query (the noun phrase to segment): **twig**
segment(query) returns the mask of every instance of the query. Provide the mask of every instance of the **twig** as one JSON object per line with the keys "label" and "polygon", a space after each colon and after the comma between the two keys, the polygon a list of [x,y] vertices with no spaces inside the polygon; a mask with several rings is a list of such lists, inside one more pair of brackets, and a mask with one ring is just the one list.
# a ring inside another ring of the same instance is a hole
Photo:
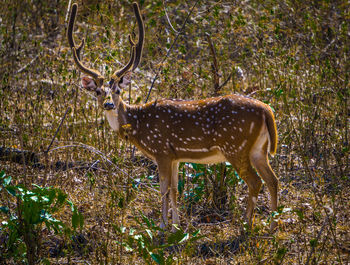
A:
{"label": "twig", "polygon": [[41,52],[36,56],[27,64],[21,68],[16,72],[14,73],[17,74],[18,74],[22,72],[29,66],[33,64],[39,57],[40,55],[41,57]]}
{"label": "twig", "polygon": [[150,88],[145,101],[146,104],[148,100],[153,87],[155,82],[157,79],[161,70],[163,64],[165,60],[166,60],[175,44],[179,36],[182,32],[189,18],[192,13],[194,8],[200,0],[197,0],[192,7],[185,20],[182,26],[176,36],[171,46],[167,52],[167,53],[161,62],[156,74],[153,80]]}
{"label": "twig", "polygon": [[68,6],[65,19],[65,23],[67,23],[69,14],[70,13],[71,1],[72,0],[69,0]]}
{"label": "twig", "polygon": [[59,131],[68,112],[69,111],[72,109],[69,107],[66,110],[66,112],[64,114],[63,118],[62,118],[60,123],[51,141],[51,142],[48,147],[46,151],[43,152],[45,153],[46,155],[49,151]]}
{"label": "twig", "polygon": [[179,32],[176,30],[175,29],[172,25],[167,12],[166,8],[166,4],[165,2],[167,1],[163,0],[163,4],[165,13],[168,23],[173,31],[178,34]]}
{"label": "twig", "polygon": [[218,90],[219,90],[223,87],[229,82],[232,77],[232,76],[234,73],[234,71],[232,71],[227,79],[220,85],[219,84]]}
{"label": "twig", "polygon": [[218,72],[219,72],[218,65],[217,61],[215,48],[213,44],[210,36],[209,33],[205,33],[206,37],[209,44],[209,45],[213,60],[212,68],[214,77],[213,79],[214,87],[214,95],[217,95],[218,93],[219,84],[220,76]]}

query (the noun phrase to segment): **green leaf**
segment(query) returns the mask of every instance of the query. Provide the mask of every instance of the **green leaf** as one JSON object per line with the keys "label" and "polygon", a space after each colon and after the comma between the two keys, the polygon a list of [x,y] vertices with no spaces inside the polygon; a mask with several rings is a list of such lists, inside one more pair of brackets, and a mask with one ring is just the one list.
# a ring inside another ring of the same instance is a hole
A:
{"label": "green leaf", "polygon": [[12,177],[10,176],[6,177],[8,178],[4,178],[4,185],[9,185],[12,179]]}
{"label": "green leaf", "polygon": [[10,195],[15,196],[16,196],[16,187],[12,186],[8,186],[5,188]]}
{"label": "green leaf", "polygon": [[149,229],[145,229],[146,232],[151,239],[152,241],[153,239],[153,235],[151,230]]}
{"label": "green leaf", "polygon": [[154,253],[150,253],[151,258],[158,264],[164,264],[164,258],[158,254]]}
{"label": "green leaf", "polygon": [[2,206],[1,208],[0,206],[0,211],[6,214],[9,212],[9,208],[6,206]]}
{"label": "green leaf", "polygon": [[181,243],[182,243],[188,240],[189,238],[189,233],[185,233],[187,234],[184,234],[183,239],[182,237],[181,241],[178,242]]}
{"label": "green leaf", "polygon": [[318,242],[317,239],[312,239],[310,240],[310,244],[312,247],[316,247]]}
{"label": "green leaf", "polygon": [[79,223],[80,223],[79,220],[79,216],[77,212],[78,211],[73,211],[72,220],[72,225],[75,230],[77,228]]}
{"label": "green leaf", "polygon": [[130,227],[129,234],[130,236],[135,235],[133,234],[137,231],[135,229],[131,228]]}

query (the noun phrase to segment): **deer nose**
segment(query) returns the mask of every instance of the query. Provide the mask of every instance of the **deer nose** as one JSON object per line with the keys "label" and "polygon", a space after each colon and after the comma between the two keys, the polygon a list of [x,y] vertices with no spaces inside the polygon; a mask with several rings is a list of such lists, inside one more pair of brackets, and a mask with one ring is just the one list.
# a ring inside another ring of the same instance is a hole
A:
{"label": "deer nose", "polygon": [[114,104],[111,102],[107,102],[105,103],[104,104],[104,109],[109,110],[114,109]]}

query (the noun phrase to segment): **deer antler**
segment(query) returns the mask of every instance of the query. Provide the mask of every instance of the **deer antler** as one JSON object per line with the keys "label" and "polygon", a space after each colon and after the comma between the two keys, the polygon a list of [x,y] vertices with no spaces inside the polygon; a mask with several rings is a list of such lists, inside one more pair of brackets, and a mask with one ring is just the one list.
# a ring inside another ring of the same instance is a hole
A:
{"label": "deer antler", "polygon": [[100,72],[96,70],[92,69],[89,68],[83,65],[80,60],[80,53],[84,45],[85,41],[86,40],[82,39],[81,43],[77,49],[73,38],[73,32],[77,10],[78,5],[75,2],[72,6],[69,22],[67,35],[68,41],[73,53],[73,57],[75,62],[80,70],[94,79],[98,87],[102,86],[104,79]]}
{"label": "deer antler", "polygon": [[112,76],[112,80],[116,80],[118,78],[120,79],[124,74],[132,68],[133,72],[137,67],[141,59],[144,41],[144,24],[142,19],[140,10],[138,4],[134,1],[133,6],[135,15],[137,20],[139,32],[139,34],[137,44],[132,38],[130,34],[128,37],[131,47],[131,57],[128,63],[121,69],[116,71]]}
{"label": "deer antler", "polygon": [[139,7],[137,3],[135,2],[134,1],[133,6],[134,12],[137,20],[138,26],[138,41],[136,45],[136,56],[133,67],[133,71],[137,68],[142,56],[143,47],[144,43],[144,25]]}

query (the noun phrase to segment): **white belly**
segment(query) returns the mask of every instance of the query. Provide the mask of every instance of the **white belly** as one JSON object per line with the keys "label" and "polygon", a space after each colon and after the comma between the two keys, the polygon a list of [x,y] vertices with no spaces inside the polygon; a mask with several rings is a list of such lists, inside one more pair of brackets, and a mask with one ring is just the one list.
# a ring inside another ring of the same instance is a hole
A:
{"label": "white belly", "polygon": [[[220,150],[215,151],[217,152],[208,152],[207,151],[208,155],[205,154],[206,152],[201,151],[201,157],[199,158],[194,158],[197,156],[190,156],[190,154],[187,158],[186,156],[179,158],[178,159],[179,162],[188,162],[204,164],[212,164],[219,163],[227,161],[227,160]],[[214,149],[216,149],[215,146]]]}

